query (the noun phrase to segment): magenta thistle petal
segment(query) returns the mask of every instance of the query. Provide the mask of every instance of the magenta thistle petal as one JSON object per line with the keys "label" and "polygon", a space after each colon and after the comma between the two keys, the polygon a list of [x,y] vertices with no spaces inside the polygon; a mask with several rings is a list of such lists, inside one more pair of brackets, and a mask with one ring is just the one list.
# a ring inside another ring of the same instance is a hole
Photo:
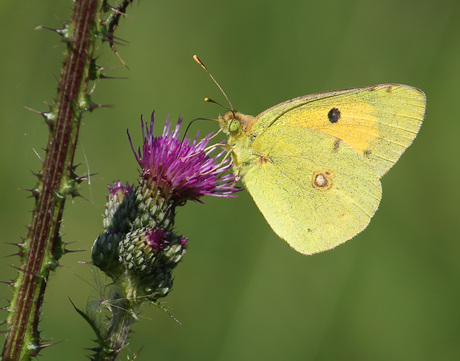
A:
{"label": "magenta thistle petal", "polygon": [[119,197],[120,199],[120,203],[124,196],[125,196],[133,191],[133,187],[127,182],[125,187],[121,181],[115,181],[113,185],[114,186],[110,185],[107,186],[109,190],[109,194],[107,197],[109,200],[109,197]]}
{"label": "magenta thistle petal", "polygon": [[227,160],[222,163],[219,159],[226,151],[221,152],[214,157],[210,156],[215,147],[208,151],[206,149],[212,133],[199,141],[199,132],[193,141],[187,138],[179,140],[179,131],[183,118],[180,117],[175,128],[171,131],[171,124],[167,119],[161,136],[157,137],[153,136],[154,120],[154,113],[152,113],[150,126],[141,120],[141,125],[143,136],[143,146],[136,152],[128,132],[130,143],[138,163],[142,169],[141,177],[145,180],[152,183],[163,194],[168,196],[176,205],[189,200],[200,201],[201,196],[208,195],[226,197],[234,196],[235,192],[239,190],[235,185],[235,175],[226,173],[231,167],[231,161]]}
{"label": "magenta thistle petal", "polygon": [[166,237],[169,233],[165,231],[162,229],[158,228],[156,229],[151,229],[147,231],[145,235],[147,244],[153,251],[157,252],[162,251],[165,243],[166,242],[167,244]]}

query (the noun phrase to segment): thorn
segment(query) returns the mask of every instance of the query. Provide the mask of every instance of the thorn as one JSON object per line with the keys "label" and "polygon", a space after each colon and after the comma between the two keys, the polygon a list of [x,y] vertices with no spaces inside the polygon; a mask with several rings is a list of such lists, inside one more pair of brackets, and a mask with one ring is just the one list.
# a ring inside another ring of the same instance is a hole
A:
{"label": "thorn", "polygon": [[72,197],[73,198],[77,197],[82,199],[88,202],[89,203],[91,203],[88,198],[87,198],[83,196],[79,193],[78,194],[74,195],[76,194],[70,194]]}
{"label": "thorn", "polygon": [[86,102],[81,104],[80,109],[84,111],[88,111],[91,112],[95,109],[102,108],[114,108],[114,105],[102,105],[93,103],[90,99],[91,96],[95,88],[93,86],[93,88],[87,96],[87,100]]}
{"label": "thorn", "polygon": [[130,41],[117,37],[112,34],[110,36],[106,36],[104,40],[111,43],[112,44],[124,46],[126,46],[130,44]]}
{"label": "thorn", "polygon": [[25,246],[25,244],[23,243],[5,242],[5,244],[6,244],[19,247],[20,248]]}
{"label": "thorn", "polygon": [[95,103],[91,104],[88,108],[90,112],[94,110],[94,109],[105,108],[115,108],[115,106],[111,104],[106,105],[98,104],[93,104]]}
{"label": "thorn", "polygon": [[122,16],[130,16],[128,15],[124,12],[123,12],[118,9],[111,6],[109,6],[109,9],[116,14]]}
{"label": "thorn", "polygon": [[63,23],[64,27],[63,29],[59,29],[51,28],[41,25],[36,26],[35,29],[36,30],[42,30],[42,29],[51,31],[56,33],[62,36],[68,36],[68,24]]}
{"label": "thorn", "polygon": [[31,174],[36,177],[41,181],[43,178],[41,172],[37,173],[38,172],[31,171]]}
{"label": "thorn", "polygon": [[[26,106],[24,106],[24,108],[32,112],[40,115],[44,118],[45,122],[51,130],[54,126],[55,116],[55,114],[50,111],[51,112],[42,112],[31,108]],[[50,108],[51,110],[51,106],[48,105]]]}
{"label": "thorn", "polygon": [[102,75],[101,74],[100,79],[118,80],[122,80],[131,79],[128,77],[118,77],[108,76]]}
{"label": "thorn", "polygon": [[38,114],[42,116],[44,116],[45,112],[42,112],[26,106],[24,106],[24,108],[34,113]]}
{"label": "thorn", "polygon": [[[99,76],[99,78],[104,79],[129,79],[129,77],[117,77],[107,76],[101,73]],[[106,67],[102,68],[101,66],[100,70],[102,71],[107,70],[117,69],[120,67],[116,66],[112,66],[110,67]]]}
{"label": "thorn", "polygon": [[78,176],[76,175],[76,171],[79,166],[81,166],[81,163],[77,163],[79,164],[75,164],[71,166],[71,179],[75,181],[75,180]]}
{"label": "thorn", "polygon": [[19,271],[22,272],[26,272],[26,271],[17,266],[13,265],[10,265],[10,267],[14,268]]}
{"label": "thorn", "polygon": [[88,175],[76,176],[74,179],[75,182],[80,183],[84,181],[86,181],[90,179],[93,179],[93,176],[97,175],[99,173],[92,173]]}
{"label": "thorn", "polygon": [[64,251],[65,254],[70,253],[84,252],[87,250],[70,250],[65,248]]}
{"label": "thorn", "polygon": [[[127,77],[116,77],[106,76],[106,75],[102,73],[107,70],[110,70],[119,68],[119,66],[117,66],[103,67],[96,64],[96,59],[92,59],[92,64],[91,66],[93,70],[92,73],[91,80],[100,79],[130,79]],[[92,94],[93,90],[91,90],[90,94]]]}
{"label": "thorn", "polygon": [[42,344],[36,345],[36,348],[41,350],[42,349],[52,346],[62,343],[64,341],[59,341],[57,342],[45,344]]}
{"label": "thorn", "polygon": [[36,274],[31,273],[30,271],[26,271],[26,270],[14,265],[11,265],[9,266],[15,269],[20,272],[34,276]]}
{"label": "thorn", "polygon": [[37,198],[39,197],[41,193],[39,189],[37,188],[33,188],[35,189],[28,189],[24,190],[27,191],[31,193],[31,197],[34,197],[35,199],[39,199]]}
{"label": "thorn", "polygon": [[96,88],[96,83],[94,83],[93,86],[89,92],[88,95],[90,97],[93,95]]}
{"label": "thorn", "polygon": [[33,151],[42,164],[44,164],[44,160],[40,157],[39,153],[33,148]]}
{"label": "thorn", "polygon": [[75,243],[79,243],[79,241],[74,241],[68,242],[62,241],[62,244],[66,246],[67,245],[74,244]]}
{"label": "thorn", "polygon": [[122,58],[113,44],[112,43],[110,47],[117,57],[124,67],[129,70],[129,68]]}
{"label": "thorn", "polygon": [[19,188],[19,190],[28,192],[32,193],[32,197],[34,194],[34,189],[31,189]]}
{"label": "thorn", "polygon": [[67,269],[71,267],[69,266],[58,264],[57,267],[62,268],[66,268]]}
{"label": "thorn", "polygon": [[[20,257],[24,256],[24,252],[19,251],[19,252],[11,254],[4,256],[2,257],[5,258],[9,258],[14,256],[18,256]],[[1,280],[0,282],[3,283]]]}
{"label": "thorn", "polygon": [[9,286],[14,286],[14,281],[9,281],[11,282],[5,281],[0,281],[0,283],[5,284]]}

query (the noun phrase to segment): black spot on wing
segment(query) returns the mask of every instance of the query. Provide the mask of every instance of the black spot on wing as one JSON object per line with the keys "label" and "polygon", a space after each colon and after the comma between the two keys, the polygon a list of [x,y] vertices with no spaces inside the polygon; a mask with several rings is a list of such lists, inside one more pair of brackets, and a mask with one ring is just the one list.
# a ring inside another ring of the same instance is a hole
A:
{"label": "black spot on wing", "polygon": [[339,120],[341,116],[341,113],[339,109],[337,108],[332,108],[328,113],[328,118],[331,123],[337,123]]}

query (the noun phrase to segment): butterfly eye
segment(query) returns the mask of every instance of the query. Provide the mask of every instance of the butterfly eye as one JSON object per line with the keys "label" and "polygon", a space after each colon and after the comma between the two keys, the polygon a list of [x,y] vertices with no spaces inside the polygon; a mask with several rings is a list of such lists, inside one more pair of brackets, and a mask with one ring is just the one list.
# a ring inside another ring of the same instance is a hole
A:
{"label": "butterfly eye", "polygon": [[234,133],[238,131],[240,127],[240,123],[239,120],[232,118],[234,119],[231,119],[228,125],[228,128],[229,132]]}

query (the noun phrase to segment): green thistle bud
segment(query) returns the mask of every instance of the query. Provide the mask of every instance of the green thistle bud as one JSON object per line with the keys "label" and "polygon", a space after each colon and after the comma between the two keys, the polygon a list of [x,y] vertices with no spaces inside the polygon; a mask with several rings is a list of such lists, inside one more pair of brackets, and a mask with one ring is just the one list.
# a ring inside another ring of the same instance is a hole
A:
{"label": "green thistle bud", "polygon": [[108,232],[116,232],[127,233],[131,228],[132,221],[137,217],[137,206],[134,189],[127,182],[125,187],[119,180],[112,186],[108,184],[109,194],[107,197],[106,207],[103,221],[104,229]]}
{"label": "green thistle bud", "polygon": [[91,255],[93,264],[104,272],[114,280],[120,277],[123,272],[122,266],[119,260],[118,248],[125,235],[120,233],[104,233],[97,238],[92,247],[92,255]]}
{"label": "green thistle bud", "polygon": [[168,294],[172,287],[173,283],[172,272],[185,253],[187,240],[186,238],[156,227],[157,228],[145,228],[134,230],[127,235],[120,244],[119,251],[119,258],[126,270],[125,277],[129,278],[128,286],[136,289],[128,290],[127,294],[132,294],[138,296],[146,296],[153,301]]}

